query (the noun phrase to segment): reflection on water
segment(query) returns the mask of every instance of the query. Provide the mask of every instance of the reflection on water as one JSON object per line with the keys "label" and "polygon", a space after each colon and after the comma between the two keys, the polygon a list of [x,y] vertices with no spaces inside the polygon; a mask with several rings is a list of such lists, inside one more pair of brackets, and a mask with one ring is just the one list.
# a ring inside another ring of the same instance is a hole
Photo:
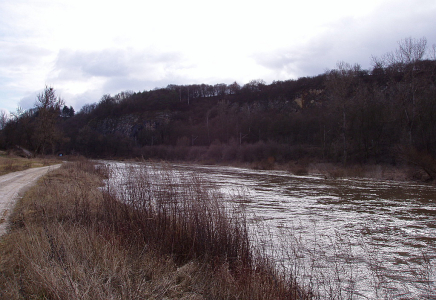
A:
{"label": "reflection on water", "polygon": [[[296,176],[284,171],[262,171],[231,167],[176,164],[172,166],[176,172],[195,173],[215,185],[221,192],[233,195],[230,199],[243,206],[252,217],[253,228],[267,228],[275,243],[280,244],[286,243],[291,248],[299,250],[288,257],[301,258],[306,267],[309,263],[312,272],[333,271],[332,276],[341,279],[341,287],[349,290],[341,296],[356,299],[377,299],[384,298],[407,299],[436,299],[433,288],[436,252],[436,186],[390,181],[377,181],[362,179],[326,179],[321,176]],[[276,258],[286,263],[285,250]],[[302,274],[313,284],[313,274]],[[331,270],[333,265],[342,270]],[[318,282],[318,288],[322,288],[324,284]]]}

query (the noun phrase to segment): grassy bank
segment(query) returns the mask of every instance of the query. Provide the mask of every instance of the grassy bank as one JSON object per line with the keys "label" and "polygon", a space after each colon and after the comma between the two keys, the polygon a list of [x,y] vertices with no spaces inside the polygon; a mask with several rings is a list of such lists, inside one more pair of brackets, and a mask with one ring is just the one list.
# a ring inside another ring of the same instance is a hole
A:
{"label": "grassy bank", "polygon": [[46,166],[60,163],[61,162],[58,158],[54,157],[34,158],[25,158],[17,156],[11,155],[6,154],[4,151],[0,151],[0,176],[13,172],[25,170],[31,168]]}
{"label": "grassy bank", "polygon": [[11,232],[0,238],[0,299],[310,299],[308,295],[296,286],[293,280],[282,276],[249,242],[244,214],[225,208],[220,201],[219,196],[209,191],[198,177],[184,178],[177,193],[171,178],[166,187],[151,192],[149,176],[154,175],[144,170],[131,170],[129,177],[129,188],[120,195],[106,188],[98,189],[108,174],[108,169],[84,160],[65,164],[45,177],[19,201],[11,218]]}

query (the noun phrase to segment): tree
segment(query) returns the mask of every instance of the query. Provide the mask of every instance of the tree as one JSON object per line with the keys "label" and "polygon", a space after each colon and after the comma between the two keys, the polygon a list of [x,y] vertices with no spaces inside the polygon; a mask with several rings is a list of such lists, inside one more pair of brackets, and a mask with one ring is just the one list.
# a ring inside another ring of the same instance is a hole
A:
{"label": "tree", "polygon": [[114,96],[115,101],[120,102],[129,98],[134,94],[134,92],[129,90],[125,90],[127,91],[123,91],[119,93]]}
{"label": "tree", "polygon": [[239,92],[241,88],[241,87],[236,81],[234,82],[228,86],[229,94],[235,94]]}
{"label": "tree", "polygon": [[342,150],[343,154],[342,159],[344,164],[347,163],[349,143],[348,139],[349,117],[350,106],[352,105],[355,100],[356,94],[356,88],[358,85],[358,75],[362,68],[357,64],[353,66],[343,62],[338,62],[338,68],[327,73],[326,87],[329,92],[331,100],[331,108],[336,111],[332,114],[337,117],[340,129],[340,134],[342,141]]}
{"label": "tree", "polygon": [[65,118],[73,117],[75,113],[75,111],[72,106],[69,107],[65,105],[64,106],[62,110],[61,115],[64,119]]}
{"label": "tree", "polygon": [[35,130],[33,138],[35,145],[35,149],[38,153],[45,154],[48,148],[51,147],[52,154],[54,154],[56,145],[61,139],[61,134],[57,124],[61,112],[61,108],[64,102],[61,98],[56,96],[55,90],[51,87],[46,86],[45,90],[37,96],[36,111],[37,109],[35,124]]}
{"label": "tree", "polygon": [[414,134],[416,123],[418,119],[417,107],[419,99],[418,94],[422,79],[416,75],[420,72],[418,65],[425,59],[427,48],[427,42],[426,38],[416,39],[410,37],[398,42],[398,48],[394,52],[390,52],[379,58],[373,57],[374,68],[385,68],[389,77],[388,87],[391,93],[399,103],[403,109],[404,117],[404,121],[408,135],[408,142],[412,147],[415,138]]}
{"label": "tree", "polygon": [[215,91],[215,95],[222,97],[226,95],[227,91],[227,85],[223,83],[219,84],[215,84],[214,87]]}
{"label": "tree", "polygon": [[12,116],[5,125],[2,131],[2,135],[4,136],[5,142],[4,144],[5,148],[10,148],[16,146],[20,146],[29,149],[33,150],[33,138],[35,130],[36,109],[23,110],[21,107],[18,107],[16,111],[10,115]]}
{"label": "tree", "polygon": [[6,111],[2,110],[0,110],[0,130],[2,130],[5,126],[9,119],[10,118],[8,113]]}
{"label": "tree", "polygon": [[97,106],[97,104],[95,103],[91,104],[85,104],[81,109],[79,112],[81,114],[89,114],[94,111]]}

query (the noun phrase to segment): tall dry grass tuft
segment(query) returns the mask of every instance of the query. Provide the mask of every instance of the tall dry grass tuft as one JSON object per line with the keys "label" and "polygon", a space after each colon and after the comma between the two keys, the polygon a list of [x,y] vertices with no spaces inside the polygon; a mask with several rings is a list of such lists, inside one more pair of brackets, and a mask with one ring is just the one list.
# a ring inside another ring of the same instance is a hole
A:
{"label": "tall dry grass tuft", "polygon": [[114,190],[109,187],[102,187],[102,180],[109,177],[109,168],[84,160],[79,160],[65,165],[46,176],[19,201],[11,218],[11,231],[0,239],[0,299],[309,299],[310,297],[275,269],[268,259],[257,253],[250,243],[244,214],[224,206],[219,195],[197,176],[176,177],[173,170],[146,167],[132,168],[124,175],[127,183],[122,190]]}
{"label": "tall dry grass tuft", "polygon": [[149,245],[157,248],[160,252],[172,254],[181,262],[195,258],[210,258],[229,261],[231,265],[240,264],[246,267],[250,267],[252,258],[245,217],[243,212],[232,211],[224,206],[224,202],[221,196],[213,190],[206,188],[206,184],[197,175],[187,176],[176,175],[171,169],[159,169],[144,166],[130,168],[127,175],[128,181],[122,193],[108,191],[104,193],[104,204],[101,210],[119,236],[129,238],[134,236]]}

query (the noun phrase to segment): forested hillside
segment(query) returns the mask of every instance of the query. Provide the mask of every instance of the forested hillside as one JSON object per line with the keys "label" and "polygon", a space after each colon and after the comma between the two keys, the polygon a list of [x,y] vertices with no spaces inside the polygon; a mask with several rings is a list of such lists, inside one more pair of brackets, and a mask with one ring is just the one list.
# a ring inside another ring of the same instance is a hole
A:
{"label": "forested hillside", "polygon": [[406,158],[418,164],[436,158],[436,69],[435,48],[427,47],[425,39],[416,40],[411,38],[400,41],[398,50],[375,59],[372,69],[364,70],[360,66],[339,63],[335,69],[316,76],[283,81],[277,81],[267,84],[261,80],[254,80],[242,86],[237,83],[210,85],[206,84],[174,85],[143,92],[122,92],[114,96],[104,95],[98,103],[86,105],[77,113],[56,96],[53,88],[47,87],[45,92],[38,97],[38,104],[34,109],[14,114],[6,123],[1,132],[1,146],[8,149],[17,145],[39,153],[74,153],[94,157],[137,157],[167,159],[182,159],[210,161],[259,161],[263,160],[284,161],[306,158],[346,163],[395,163],[400,159]]}

